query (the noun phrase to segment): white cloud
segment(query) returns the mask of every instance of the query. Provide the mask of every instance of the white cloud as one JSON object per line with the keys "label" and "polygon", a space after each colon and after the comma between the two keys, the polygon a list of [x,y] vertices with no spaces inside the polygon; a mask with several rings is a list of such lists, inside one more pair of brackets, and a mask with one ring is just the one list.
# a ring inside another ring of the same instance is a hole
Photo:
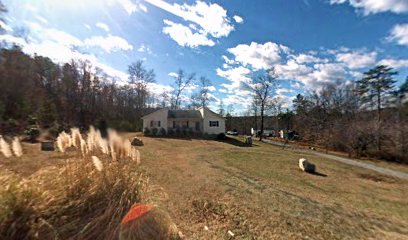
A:
{"label": "white cloud", "polygon": [[27,42],[22,38],[7,34],[2,34],[4,35],[0,35],[0,42],[3,42],[9,44],[14,44],[23,47],[27,45]]}
{"label": "white cloud", "polygon": [[289,89],[283,88],[279,88],[275,90],[276,94],[281,95],[287,95],[285,94],[290,93],[293,92]]}
{"label": "white cloud", "polygon": [[215,86],[208,86],[207,89],[211,92],[213,92],[217,90]]}
{"label": "white cloud", "polygon": [[61,44],[57,42],[49,41],[45,41],[37,43],[29,43],[22,38],[15,37],[10,35],[0,35],[0,41],[4,41],[11,44],[15,44],[20,46],[24,52],[30,55],[36,54],[42,56],[48,57],[54,61],[61,64],[69,62],[72,60],[86,60],[90,62],[93,66],[101,69],[109,76],[113,78],[118,78],[122,83],[126,81],[129,75],[121,71],[113,68],[99,61],[94,55],[82,53],[72,49],[73,47],[65,44]]}
{"label": "white cloud", "polygon": [[175,77],[175,78],[178,77],[178,74],[174,72],[170,72],[168,75],[168,76]]}
{"label": "white cloud", "polygon": [[229,50],[227,51],[234,55],[235,61],[241,63],[245,66],[249,65],[255,69],[266,69],[271,67],[281,61],[281,54],[288,52],[288,47],[271,42],[267,42],[264,44],[260,44],[253,41],[250,45],[242,44],[238,45],[234,48],[227,49]]}
{"label": "white cloud", "polygon": [[89,30],[91,30],[91,26],[87,24],[83,24],[85,25],[83,26]]}
{"label": "white cloud", "polygon": [[336,58],[339,62],[343,62],[348,68],[352,69],[356,69],[363,68],[371,66],[376,63],[377,53],[375,52],[370,52],[368,53],[360,51],[356,51],[352,52],[340,53],[336,54]]}
{"label": "white cloud", "polygon": [[85,46],[90,47],[99,47],[103,49],[107,52],[109,53],[114,51],[123,50],[133,50],[133,46],[130,44],[124,39],[120,37],[116,36],[109,35],[106,37],[99,36],[95,36],[85,39],[84,42]]}
{"label": "white cloud", "polygon": [[152,54],[152,52],[149,46],[147,46],[143,44],[141,44],[141,45],[138,49],[137,51],[140,52],[145,53]]}
{"label": "white cloud", "polygon": [[337,63],[326,63],[324,64],[317,64],[314,66],[315,70],[306,77],[298,79],[303,82],[303,83],[309,87],[316,88],[320,85],[323,84],[334,84],[338,85],[343,83],[346,79],[346,71],[342,65]]}
{"label": "white cloud", "polygon": [[6,31],[12,31],[12,28],[3,21],[0,19],[0,29],[4,29]]}
{"label": "white cloud", "polygon": [[398,24],[394,26],[388,38],[386,38],[390,41],[394,41],[398,43],[399,45],[403,45],[408,46],[408,23],[404,24]]}
{"label": "white cloud", "polygon": [[222,57],[224,60],[226,64],[235,64],[235,61],[228,58],[227,56],[223,55]]}
{"label": "white cloud", "polygon": [[241,66],[233,68],[232,68],[225,70],[223,70],[219,68],[216,70],[217,75],[221,77],[225,78],[232,82],[232,85],[225,84],[222,86],[227,86],[231,87],[235,90],[240,88],[241,87],[241,83],[249,83],[250,81],[249,74],[251,73],[250,69]]}
{"label": "white cloud", "polygon": [[[211,38],[227,37],[234,28],[227,15],[227,10],[215,3],[207,3],[203,1],[196,1],[195,4],[190,5],[186,4],[181,5],[179,4],[170,4],[162,0],[144,0],[149,3],[181,18],[185,21],[190,23],[185,24],[175,23],[168,20],[163,20],[167,26],[163,27],[163,32],[167,34],[181,46],[196,47],[201,45],[208,46],[214,46],[215,42]],[[190,36],[194,38],[191,42],[187,39],[182,39],[182,38]]]}
{"label": "white cloud", "polygon": [[408,12],[408,1],[406,0],[330,0],[330,4],[341,4],[348,3],[352,6],[363,11],[365,15],[371,14],[375,14],[377,13],[391,11],[389,12],[400,13],[404,13]]}
{"label": "white cloud", "polygon": [[385,58],[387,59],[382,59],[378,64],[391,66],[392,67],[396,69],[401,68],[408,67],[408,59],[399,59]]}
{"label": "white cloud", "polygon": [[59,43],[60,45],[69,46],[80,46],[82,45],[82,41],[78,38],[70,34],[60,30],[53,28],[47,28],[37,23],[31,22],[27,22],[28,29],[30,30],[30,37],[34,39],[34,41],[39,42],[46,41],[50,41]]}
{"label": "white cloud", "polygon": [[250,98],[245,96],[231,95],[227,95],[226,97],[222,99],[224,106],[232,105],[236,105],[240,106],[244,109],[248,109],[251,105],[252,102]]}
{"label": "white cloud", "polygon": [[[135,12],[139,10],[143,10],[143,6],[145,9],[145,7],[143,4],[141,8],[139,3],[139,5],[134,3],[130,0],[117,0],[117,1],[129,15],[130,15]],[[147,8],[146,11],[144,12],[147,12]]]}
{"label": "white cloud", "polygon": [[237,15],[233,16],[233,18],[234,19],[236,23],[243,23],[244,19],[243,21],[243,18]]}
{"label": "white cloud", "polygon": [[235,28],[231,25],[229,20],[227,16],[227,11],[219,5],[214,3],[212,4],[208,4],[202,1],[196,1],[195,5],[182,4],[184,5],[174,4],[172,5],[162,0],[145,0],[148,2],[162,9],[182,18],[186,21],[193,22],[197,24],[203,29],[205,33],[209,33],[211,35],[216,38],[228,36],[230,32]]}
{"label": "white cloud", "polygon": [[97,27],[107,32],[111,31],[110,30],[109,26],[107,24],[100,22],[99,22],[95,24]]}
{"label": "white cloud", "polygon": [[48,20],[41,16],[37,15],[34,17],[39,21],[44,24],[48,24]]}
{"label": "white cloud", "polygon": [[279,78],[289,80],[296,80],[300,78],[304,77],[311,73],[312,73],[313,69],[311,67],[305,66],[307,65],[297,63],[295,60],[291,59],[284,64],[281,64],[275,65],[275,71]]}
{"label": "white cloud", "polygon": [[174,90],[171,86],[167,85],[165,85],[157,83],[148,83],[147,88],[148,86],[149,91],[155,94],[156,96],[162,94],[162,93],[166,92],[168,93],[173,91]]}
{"label": "white cloud", "polygon": [[296,56],[292,56],[292,57],[296,62],[300,64],[307,63],[313,63],[326,62],[327,60],[319,58],[309,54],[303,54],[303,53]]}
{"label": "white cloud", "polygon": [[143,4],[139,4],[138,7],[139,5],[139,9],[146,13],[148,12],[148,11],[147,7]]}
{"label": "white cloud", "polygon": [[181,46],[187,46],[193,48],[195,48],[199,46],[214,46],[215,42],[207,37],[206,34],[199,33],[197,32],[193,33],[190,28],[182,24],[175,23],[169,20],[164,19],[164,23],[168,26],[163,27],[163,33],[167,34],[175,41]]}

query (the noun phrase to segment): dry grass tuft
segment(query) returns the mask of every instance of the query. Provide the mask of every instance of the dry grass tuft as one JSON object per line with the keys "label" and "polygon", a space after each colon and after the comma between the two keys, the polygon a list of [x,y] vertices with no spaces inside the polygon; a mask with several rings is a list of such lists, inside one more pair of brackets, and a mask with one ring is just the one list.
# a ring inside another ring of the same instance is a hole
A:
{"label": "dry grass tuft", "polygon": [[[140,155],[136,149],[131,146],[129,140],[121,138],[114,130],[110,130],[110,136],[109,140],[103,138],[98,130],[91,127],[84,140],[78,128],[72,128],[70,134],[61,131],[57,139],[58,151],[64,153],[65,165],[61,167],[45,167],[28,178],[23,178],[15,173],[0,170],[0,185],[5,187],[0,189],[0,239],[118,239],[120,221],[133,204],[142,202],[147,192],[148,178],[143,175],[139,169]],[[1,137],[0,146],[3,154],[11,156],[10,145]],[[22,153],[19,141],[15,139],[13,143],[13,150],[16,155]],[[115,152],[115,158],[111,158],[111,152]],[[133,161],[133,152],[135,156],[137,164]],[[70,154],[75,150],[79,154]],[[92,154],[91,158],[87,154]]]}
{"label": "dry grass tuft", "polygon": [[9,145],[0,134],[0,150],[5,157],[8,158],[12,156],[11,150]]}
{"label": "dry grass tuft", "polygon": [[133,204],[142,202],[147,191],[148,179],[141,173],[136,165],[131,161],[112,162],[105,158],[100,159],[94,156],[93,161],[80,159],[71,159],[62,169],[54,168],[44,169],[27,179],[20,178],[15,174],[8,172],[1,173],[0,184],[7,187],[0,189],[0,239],[117,239],[119,232],[120,221]]}

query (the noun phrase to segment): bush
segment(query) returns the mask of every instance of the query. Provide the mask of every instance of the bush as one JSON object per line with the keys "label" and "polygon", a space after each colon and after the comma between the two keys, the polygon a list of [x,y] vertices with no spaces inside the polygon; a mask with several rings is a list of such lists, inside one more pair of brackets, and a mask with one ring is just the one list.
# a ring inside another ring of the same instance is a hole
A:
{"label": "bush", "polygon": [[145,134],[143,135],[149,136],[151,133],[150,129],[146,127],[143,132]]}
{"label": "bush", "polygon": [[182,134],[182,132],[180,128],[176,128],[175,135],[177,136],[181,136]]}
{"label": "bush", "polygon": [[40,134],[40,132],[38,128],[34,127],[31,127],[25,131],[25,135],[29,136],[28,137],[28,141],[33,142],[35,142],[37,138]]}
{"label": "bush", "polygon": [[174,136],[175,135],[175,131],[173,129],[169,129],[167,133],[169,137],[170,136]]}
{"label": "bush", "polygon": [[57,123],[53,123],[51,127],[48,129],[48,133],[53,137],[56,138],[59,134],[59,133],[63,131],[62,126],[61,126]]}
{"label": "bush", "polygon": [[226,139],[226,137],[225,133],[219,133],[216,138],[222,140]]}
{"label": "bush", "polygon": [[160,135],[162,136],[166,136],[166,130],[163,128],[161,128],[160,131]]}
{"label": "bush", "polygon": [[188,133],[186,128],[183,128],[181,132],[181,136],[184,136],[182,137],[187,136],[187,132]]}
{"label": "bush", "polygon": [[153,136],[157,136],[158,134],[158,129],[156,128],[152,128],[152,134]]}
{"label": "bush", "polygon": [[187,131],[187,135],[190,137],[194,136],[194,132],[192,128],[189,128]]}

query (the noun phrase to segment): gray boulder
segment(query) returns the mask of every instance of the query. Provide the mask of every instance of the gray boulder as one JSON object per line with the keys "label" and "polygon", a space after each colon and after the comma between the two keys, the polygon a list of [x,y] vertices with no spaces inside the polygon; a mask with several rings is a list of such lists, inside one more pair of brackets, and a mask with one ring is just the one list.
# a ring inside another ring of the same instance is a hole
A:
{"label": "gray boulder", "polygon": [[144,145],[142,140],[139,138],[135,137],[135,139],[134,137],[131,143],[132,146],[143,146]]}

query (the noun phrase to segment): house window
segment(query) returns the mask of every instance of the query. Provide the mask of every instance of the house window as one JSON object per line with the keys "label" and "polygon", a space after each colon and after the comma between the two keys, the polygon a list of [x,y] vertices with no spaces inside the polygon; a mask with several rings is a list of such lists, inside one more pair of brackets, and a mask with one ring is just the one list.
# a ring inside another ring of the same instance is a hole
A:
{"label": "house window", "polygon": [[153,127],[154,125],[154,121],[151,121],[150,123],[150,127]]}
{"label": "house window", "polygon": [[158,127],[161,127],[161,123],[162,122],[158,121]]}
{"label": "house window", "polygon": [[176,128],[176,121],[173,121],[173,128]]}
{"label": "house window", "polygon": [[195,126],[196,130],[196,131],[200,131],[200,122],[196,122]]}
{"label": "house window", "polygon": [[189,121],[186,122],[186,126],[188,129],[189,125]]}
{"label": "house window", "polygon": [[212,127],[219,127],[219,121],[209,121],[209,126]]}

